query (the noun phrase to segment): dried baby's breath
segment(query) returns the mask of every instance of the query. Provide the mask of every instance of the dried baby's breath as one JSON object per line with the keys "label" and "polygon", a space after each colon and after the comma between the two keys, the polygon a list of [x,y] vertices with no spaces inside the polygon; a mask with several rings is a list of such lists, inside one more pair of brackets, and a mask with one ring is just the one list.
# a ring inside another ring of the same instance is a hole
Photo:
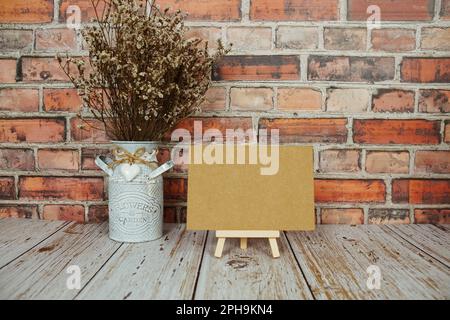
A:
{"label": "dried baby's breath", "polygon": [[151,1],[139,4],[131,0],[106,0],[105,9],[100,10],[99,1],[92,1],[96,14],[95,24],[84,28],[82,32],[89,50],[89,63],[80,58],[58,57],[58,61],[80,94],[86,107],[90,110],[94,117],[105,125],[108,134],[113,139],[130,141],[151,140],[157,141],[180,121],[198,110],[211,83],[211,72],[213,64],[221,57],[228,52],[219,41],[217,50],[213,53],[209,53],[208,44],[198,39],[186,39],[187,28],[184,24],[184,15],[179,11],[173,13],[166,9],[162,11]]}

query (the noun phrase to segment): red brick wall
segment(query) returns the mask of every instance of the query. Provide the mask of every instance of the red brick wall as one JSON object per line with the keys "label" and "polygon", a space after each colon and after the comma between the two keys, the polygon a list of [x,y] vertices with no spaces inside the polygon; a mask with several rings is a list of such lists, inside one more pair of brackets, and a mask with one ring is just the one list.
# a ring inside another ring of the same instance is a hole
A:
{"label": "red brick wall", "polygon": [[[318,223],[409,223],[450,222],[450,0],[176,0],[161,0],[158,2],[190,12],[191,34],[214,41],[219,38],[234,45],[233,53],[216,65],[213,75],[215,82],[209,93],[202,114],[196,115],[210,128],[280,128],[282,142],[313,145],[315,149],[316,207]],[[77,115],[81,102],[52,57],[60,50],[75,55],[86,55],[79,33],[65,27],[68,5],[79,5],[85,23],[94,15],[87,0],[7,0],[0,3],[0,216],[12,216],[97,222],[106,219],[106,188],[102,174],[92,162],[96,154],[108,152],[108,140],[100,130],[82,130]],[[176,168],[165,178],[166,221],[184,221],[187,184],[185,168]],[[380,29],[367,29],[368,5],[379,5],[382,22]],[[180,126],[191,127],[193,119],[187,119]],[[165,148],[161,161],[168,159],[169,151]]]}

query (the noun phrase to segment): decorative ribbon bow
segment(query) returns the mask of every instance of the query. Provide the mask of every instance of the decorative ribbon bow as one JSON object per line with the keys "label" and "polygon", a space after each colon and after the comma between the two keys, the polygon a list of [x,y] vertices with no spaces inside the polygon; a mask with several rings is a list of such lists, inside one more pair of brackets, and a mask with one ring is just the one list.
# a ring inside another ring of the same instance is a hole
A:
{"label": "decorative ribbon bow", "polygon": [[[117,146],[116,149],[113,149],[113,153],[115,160],[112,161],[108,166],[113,169],[117,166],[121,164],[127,163],[131,165],[136,164],[143,164],[149,167],[154,170],[158,167],[158,162],[154,160],[147,160],[146,152],[144,147],[137,149],[134,153],[130,153],[130,152],[121,147]],[[150,156],[156,158],[156,154],[159,152],[156,148]]]}

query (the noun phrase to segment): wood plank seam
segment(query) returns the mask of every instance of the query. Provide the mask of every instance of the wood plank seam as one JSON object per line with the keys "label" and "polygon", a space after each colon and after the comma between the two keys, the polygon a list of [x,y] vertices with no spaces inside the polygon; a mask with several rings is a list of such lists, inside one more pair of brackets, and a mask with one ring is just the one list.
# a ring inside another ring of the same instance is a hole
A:
{"label": "wood plank seam", "polygon": [[283,231],[286,240],[289,247],[288,248],[292,254],[297,264],[303,278],[313,299],[313,300],[317,300],[317,298],[314,293],[311,287],[311,285],[308,281],[303,269],[302,268],[294,251],[293,247],[289,238],[286,231]]}
{"label": "wood plank seam", "polygon": [[233,240],[233,243],[227,246],[222,259],[217,259],[213,254],[216,243],[216,237],[210,233],[203,262],[197,289],[195,295],[195,299],[203,300],[213,299],[225,300],[242,299],[314,299],[305,280],[302,276],[297,263],[286,241],[286,237],[281,233],[280,242],[281,256],[277,260],[271,257],[267,238],[257,239],[252,239],[246,252],[238,246],[238,239]]}
{"label": "wood plank seam", "polygon": [[47,240],[65,227],[66,227],[71,224],[76,223],[74,222],[66,222],[60,226],[53,232],[43,239],[28,249],[17,256],[13,259],[8,262],[2,266],[0,267],[0,271],[4,268],[18,259],[27,253],[31,250],[38,246],[42,243]]}
{"label": "wood plank seam", "polygon": [[[310,234],[298,232],[288,233],[290,242],[300,264],[304,266],[304,273],[315,292],[316,299],[439,299],[448,298],[449,291],[448,278],[448,268],[438,263],[434,263],[435,259],[419,254],[415,247],[378,225],[356,227],[329,225],[318,228],[316,232]],[[379,266],[382,283],[390,285],[382,285],[381,290],[374,290],[367,285],[368,273],[367,268],[372,265]]]}
{"label": "wood plank seam", "polygon": [[431,254],[420,247],[417,246],[414,242],[409,239],[405,237],[395,228],[389,225],[387,225],[388,229],[394,233],[394,237],[397,236],[399,237],[420,251],[427,256],[435,260],[441,264],[446,267],[448,267],[450,266],[446,263],[442,261],[437,257],[432,255]]}
{"label": "wood plank seam", "polygon": [[[96,299],[100,298],[107,299],[131,300],[138,299],[161,299],[165,300],[178,299],[191,299],[204,246],[206,231],[186,231],[185,224],[168,224],[164,225],[164,237],[152,242],[130,244],[125,242],[112,257],[112,250],[108,253],[107,257],[111,256],[110,260],[99,270],[97,274],[76,297],[75,300],[86,299]],[[99,268],[100,264],[97,264],[95,270]],[[94,274],[93,270],[90,275]]]}
{"label": "wood plank seam", "polygon": [[86,281],[84,285],[72,299],[73,300],[75,300],[82,292],[88,285],[97,275],[105,266],[124,244],[123,241],[118,247],[105,261],[100,267],[93,275],[94,276],[90,277],[88,281]]}
{"label": "wood plank seam", "polygon": [[203,247],[198,269],[197,271],[196,278],[194,284],[193,291],[192,295],[191,300],[195,300],[195,297],[197,289],[198,283],[200,276],[201,271],[204,259],[208,238],[210,235],[210,231],[206,231],[206,233]]}

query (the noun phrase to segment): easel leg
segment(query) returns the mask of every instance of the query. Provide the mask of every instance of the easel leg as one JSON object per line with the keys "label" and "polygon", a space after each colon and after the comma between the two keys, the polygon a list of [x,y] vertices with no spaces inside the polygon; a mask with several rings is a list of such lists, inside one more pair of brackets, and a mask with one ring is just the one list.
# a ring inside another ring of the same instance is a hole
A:
{"label": "easel leg", "polygon": [[247,249],[248,241],[249,238],[264,238],[268,239],[271,249],[273,257],[276,258],[280,257],[280,254],[277,242],[277,238],[281,237],[280,236],[280,231],[274,230],[236,230],[216,230],[217,244],[214,256],[220,258],[222,254],[226,238],[240,239],[240,248],[243,250]]}
{"label": "easel leg", "polygon": [[222,253],[224,246],[226,238],[218,238],[218,240],[215,253],[215,257],[216,257],[220,258],[222,255]]}
{"label": "easel leg", "polygon": [[246,250],[247,248],[247,238],[240,238],[240,245],[241,249]]}
{"label": "easel leg", "polygon": [[276,258],[280,257],[280,255],[276,238],[269,238],[269,242],[272,252],[273,257]]}

